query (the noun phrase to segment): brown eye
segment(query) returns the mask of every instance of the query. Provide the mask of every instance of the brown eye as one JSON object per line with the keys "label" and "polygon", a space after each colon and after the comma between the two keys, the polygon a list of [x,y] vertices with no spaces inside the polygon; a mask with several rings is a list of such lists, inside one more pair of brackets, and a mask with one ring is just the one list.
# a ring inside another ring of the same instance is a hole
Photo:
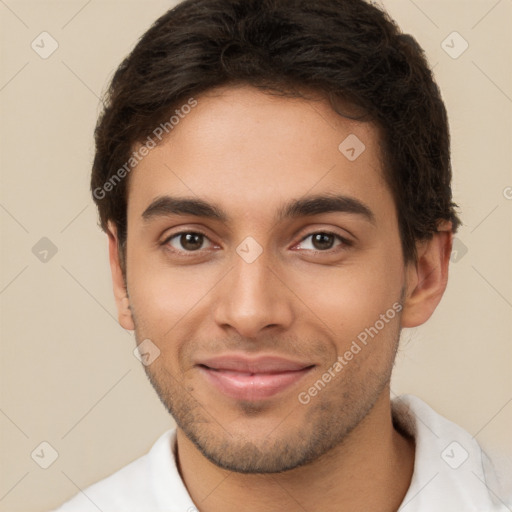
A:
{"label": "brown eye", "polygon": [[314,247],[318,250],[327,250],[333,247],[335,239],[334,235],[329,234],[325,233],[317,233],[312,236],[312,243]]}
{"label": "brown eye", "polygon": [[315,232],[303,238],[298,247],[302,250],[322,251],[326,252],[332,249],[340,248],[341,249],[350,247],[351,243],[342,237],[334,233],[326,232]]}
{"label": "brown eye", "polygon": [[180,242],[183,248],[187,250],[193,251],[201,248],[203,241],[203,236],[199,234],[195,233],[189,233],[180,235]]}
{"label": "brown eye", "polygon": [[208,240],[206,236],[200,233],[192,232],[185,232],[181,233],[178,233],[168,238],[165,243],[170,245],[171,247],[177,251],[186,252],[190,252],[197,251],[203,248],[206,239]]}

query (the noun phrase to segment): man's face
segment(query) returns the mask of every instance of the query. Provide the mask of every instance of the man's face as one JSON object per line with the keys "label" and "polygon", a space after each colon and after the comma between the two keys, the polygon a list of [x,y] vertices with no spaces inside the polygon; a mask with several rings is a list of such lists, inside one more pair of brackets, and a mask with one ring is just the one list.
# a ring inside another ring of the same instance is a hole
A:
{"label": "man's face", "polygon": [[[400,331],[399,303],[406,283],[395,205],[382,175],[378,133],[374,125],[351,121],[337,115],[325,102],[269,96],[250,87],[221,89],[198,98],[198,105],[175,126],[168,139],[144,158],[130,176],[128,206],[127,287],[138,343],[149,338],[161,353],[146,369],[156,391],[187,437],[214,463],[231,470],[246,472],[272,472],[293,468],[319,457],[344,439],[386,394]],[[200,200],[214,207],[218,218],[189,207],[185,213],[167,198]],[[321,201],[306,208],[310,199],[344,197],[329,209]]]}

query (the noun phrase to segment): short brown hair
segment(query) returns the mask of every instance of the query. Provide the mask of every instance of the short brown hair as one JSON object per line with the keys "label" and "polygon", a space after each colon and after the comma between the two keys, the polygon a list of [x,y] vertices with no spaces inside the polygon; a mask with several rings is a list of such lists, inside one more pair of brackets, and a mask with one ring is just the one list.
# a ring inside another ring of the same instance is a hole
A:
{"label": "short brown hair", "polygon": [[106,95],[104,108],[95,130],[96,151],[92,170],[91,189],[98,209],[102,228],[106,230],[109,219],[116,224],[123,252],[127,226],[127,185],[130,159],[134,148],[168,120],[173,110],[194,97],[219,86],[246,84],[271,92],[300,97],[305,90],[317,91],[329,99],[334,109],[337,99],[347,100],[361,112],[360,119],[374,122],[381,130],[385,178],[393,195],[397,211],[404,258],[408,262],[416,258],[415,241],[431,238],[441,220],[451,221],[454,233],[460,224],[452,199],[449,131],[445,107],[421,47],[410,35],[403,34],[385,12],[363,0],[185,0],[157,20],[117,69]]}

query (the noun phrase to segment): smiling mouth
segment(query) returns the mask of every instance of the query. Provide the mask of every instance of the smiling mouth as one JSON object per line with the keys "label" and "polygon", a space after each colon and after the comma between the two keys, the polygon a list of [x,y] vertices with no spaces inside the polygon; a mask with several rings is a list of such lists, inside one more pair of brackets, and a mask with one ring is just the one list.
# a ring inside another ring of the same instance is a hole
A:
{"label": "smiling mouth", "polygon": [[216,390],[233,399],[254,401],[268,399],[299,382],[312,370],[315,365],[311,365],[292,369],[286,368],[292,365],[282,365],[271,369],[272,363],[266,364],[267,368],[259,370],[246,368],[248,364],[244,364],[238,366],[245,366],[245,368],[237,369],[218,367],[211,367],[205,364],[200,364],[196,366],[209,383],[213,385]]}

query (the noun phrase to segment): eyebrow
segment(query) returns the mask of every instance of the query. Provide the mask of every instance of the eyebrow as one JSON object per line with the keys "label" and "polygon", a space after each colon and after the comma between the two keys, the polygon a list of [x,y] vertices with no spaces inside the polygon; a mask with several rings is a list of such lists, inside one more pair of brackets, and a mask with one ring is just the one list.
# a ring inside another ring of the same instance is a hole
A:
{"label": "eyebrow", "polygon": [[[353,197],[341,195],[322,195],[310,196],[293,200],[279,209],[277,213],[278,221],[327,213],[336,212],[359,215],[375,225],[375,216],[369,207],[359,200]],[[198,198],[178,197],[166,196],[157,197],[142,213],[143,221],[149,221],[159,217],[164,217],[174,215],[189,215],[207,218],[227,223],[230,218],[222,209],[215,205]]]}

